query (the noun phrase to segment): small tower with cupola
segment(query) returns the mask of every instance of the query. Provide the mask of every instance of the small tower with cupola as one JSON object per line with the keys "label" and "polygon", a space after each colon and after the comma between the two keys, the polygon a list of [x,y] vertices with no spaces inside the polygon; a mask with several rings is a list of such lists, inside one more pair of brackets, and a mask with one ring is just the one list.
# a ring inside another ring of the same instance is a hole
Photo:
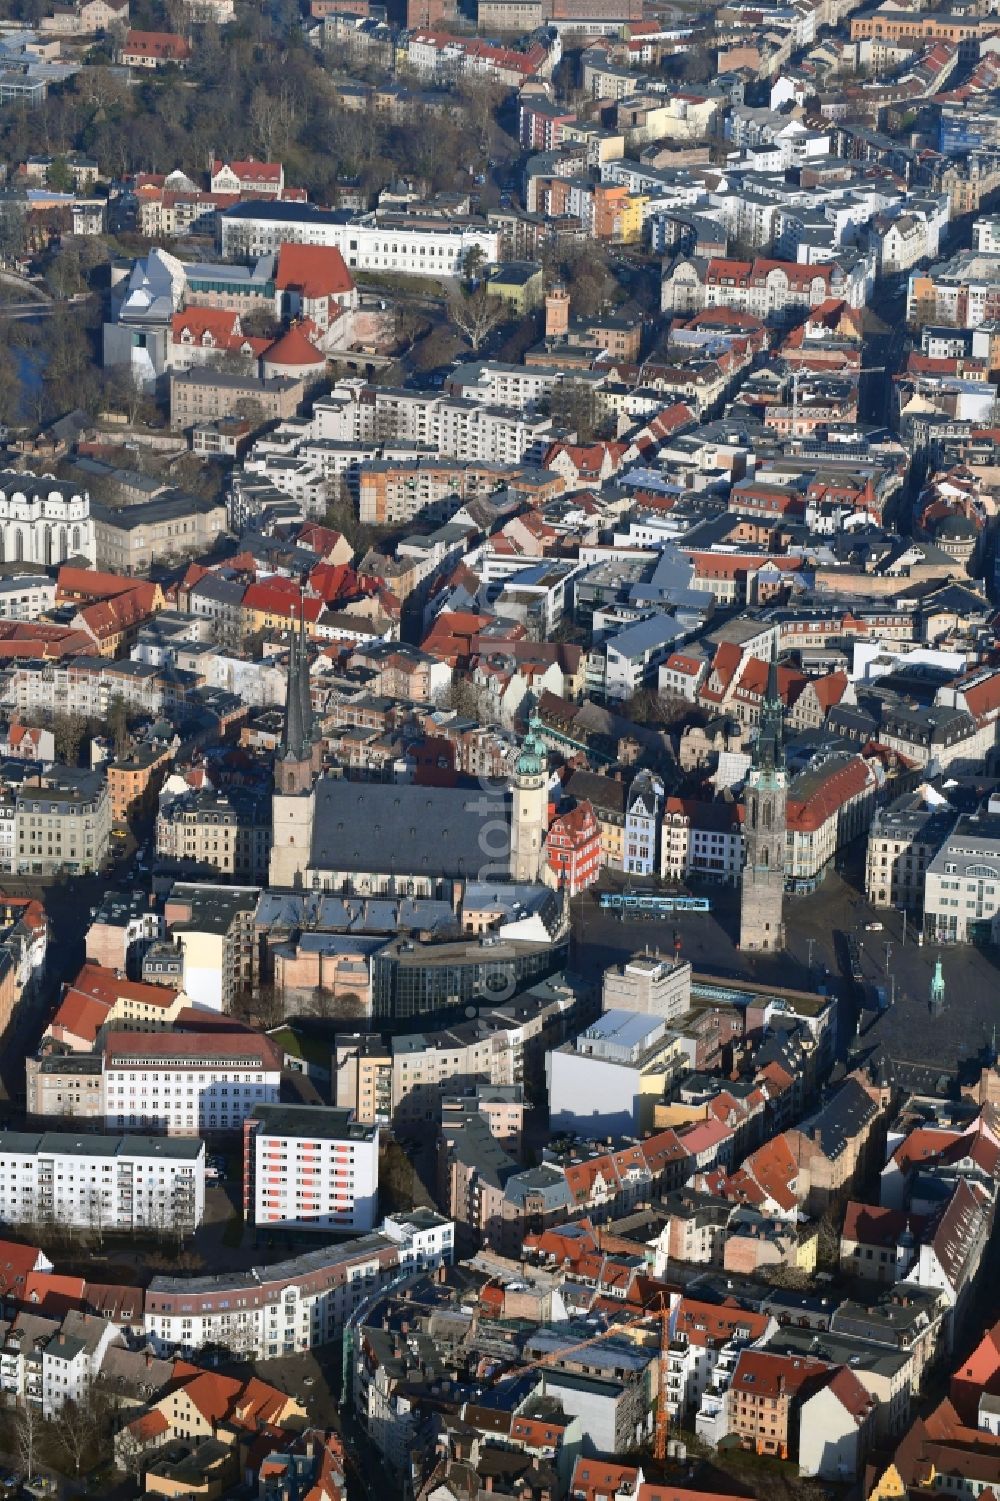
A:
{"label": "small tower with cupola", "polygon": [[510,863],[511,877],[515,882],[535,882],[540,878],[547,821],[547,753],[541,738],[541,722],[534,714],[529,721],[528,731],[515,764],[511,782],[512,802]]}

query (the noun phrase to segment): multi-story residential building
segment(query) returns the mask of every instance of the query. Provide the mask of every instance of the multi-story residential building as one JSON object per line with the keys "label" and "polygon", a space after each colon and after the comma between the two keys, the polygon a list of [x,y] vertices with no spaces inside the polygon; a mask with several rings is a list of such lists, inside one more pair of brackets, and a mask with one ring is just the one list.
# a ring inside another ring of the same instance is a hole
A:
{"label": "multi-story residential building", "polygon": [[928,707],[899,703],[886,708],[883,714],[878,736],[880,743],[922,767],[935,760],[940,769],[950,768],[956,772],[976,770],[996,743],[997,725],[994,719],[988,718],[980,722],[962,708],[934,705]]}
{"label": "multi-story residential building", "polygon": [[665,1019],[656,1015],[610,1009],[588,1027],[574,1041],[552,1051],[546,1061],[552,1131],[598,1132],[612,1136],[640,1136],[653,1125],[653,1108],[679,1067],[675,1036],[668,1034]]}
{"label": "multi-story residential building", "polygon": [[362,1233],[373,1229],[377,1216],[379,1127],[353,1121],[353,1111],[319,1106],[266,1105],[257,1107],[244,1123],[244,1208],[260,1230],[311,1230]]}
{"label": "multi-story residential building", "polygon": [[408,521],[418,514],[445,521],[454,515],[461,502],[472,500],[479,494],[489,494],[511,479],[516,486],[517,476],[511,476],[504,466],[493,463],[478,465],[428,457],[408,461],[372,460],[361,467],[357,478],[359,517],[368,524],[383,525]]}
{"label": "multi-story residential building", "polygon": [[144,1310],[145,1332],[156,1353],[189,1355],[207,1345],[220,1345],[240,1355],[265,1358],[307,1351],[336,1338],[357,1309],[380,1287],[401,1275],[452,1263],[454,1240],[454,1223],[424,1209],[386,1219],[380,1232],[319,1249],[292,1260],[230,1273],[216,1271],[205,1277],[154,1276],[147,1291]]}
{"label": "multi-story residential building", "polygon": [[623,867],[627,873],[639,875],[653,875],[659,871],[659,836],[663,797],[663,784],[659,777],[647,771],[642,771],[633,780],[626,799],[625,812]]}
{"label": "multi-story residential building", "polygon": [[151,984],[125,978],[121,972],[86,962],[72,982],[64,986],[60,1000],[42,1035],[42,1048],[57,1053],[69,1050],[93,1053],[103,1031],[115,1026],[138,1030],[153,1030],[171,1025],[186,1006],[188,1000],[180,988],[164,984]]}
{"label": "multi-story residential building", "polygon": [[17,1313],[6,1327],[0,1351],[0,1387],[10,1405],[21,1405],[54,1422],[67,1401],[82,1406],[110,1348],[122,1342],[121,1330],[112,1320],[70,1309],[61,1316],[29,1307]]}
{"label": "multi-story residential building", "polygon": [[1000,313],[1000,254],[971,250],[962,250],[926,270],[913,270],[909,276],[906,314],[908,324],[915,327],[926,323],[960,328],[973,327],[988,322]]}
{"label": "multi-story residential building", "polygon": [[785,880],[790,890],[809,891],[819,883],[838,850],[860,835],[869,824],[874,807],[878,784],[875,772],[861,756],[852,756],[845,752],[832,752],[818,758],[792,779],[788,789],[786,826]]}
{"label": "multi-story residential building", "polygon": [[130,29],[120,47],[119,60],[124,67],[155,70],[168,65],[184,67],[192,54],[191,44],[184,36],[171,32],[153,32]]}
{"label": "multi-story residential building", "polygon": [[43,575],[14,575],[0,580],[0,620],[35,620],[53,607],[56,599],[56,586],[54,580]]}
{"label": "multi-story residential building", "polygon": [[693,876],[735,885],[739,880],[743,864],[742,808],[738,805],[724,802],[708,803],[692,799],[669,797],[665,800],[660,835],[660,873],[667,880],[684,881]]}
{"label": "multi-story residential building", "polygon": [[923,933],[933,942],[967,942],[979,937],[995,942],[997,935],[997,915],[1000,911],[1000,815],[990,814],[977,817],[961,816],[925,868]]}
{"label": "multi-story residential building", "polygon": [[163,935],[164,927],[162,914],[151,905],[148,895],[141,891],[125,893],[113,890],[106,893],[94,913],[86,934],[86,960],[103,968],[132,974],[144,948]]}
{"label": "multi-story residential building", "polygon": [[147,663],[105,659],[97,656],[77,655],[58,661],[33,660],[20,663],[11,673],[6,689],[7,702],[26,718],[41,713],[63,713],[105,720],[113,698],[120,698],[129,710],[140,711],[157,716],[166,708],[173,708],[178,700],[178,689],[159,668]]}
{"label": "multi-story residential building", "polygon": [[56,767],[20,787],[17,793],[14,861],[13,870],[24,875],[50,875],[62,869],[74,875],[99,871],[107,861],[112,827],[111,806],[106,777],[100,772],[82,772],[64,767]]}
{"label": "multi-story residential building", "polygon": [[270,851],[270,798],[245,789],[235,788],[225,793],[201,789],[161,801],[156,823],[156,851],[165,860],[193,869],[200,868],[242,881],[261,882],[266,880]]}
{"label": "multi-story residential building", "polygon": [[[317,399],[308,429],[289,431],[287,439],[282,428],[257,444],[253,453],[280,452],[287,440],[307,453],[309,442],[318,442],[325,473],[338,456],[328,439],[338,443],[372,443],[382,446],[386,458],[393,444],[418,444],[428,450],[428,457],[457,459],[462,462],[515,465],[540,459],[550,439],[551,419],[526,412],[522,402],[475,404],[447,395],[416,391],[408,388],[372,387],[358,378],[339,381],[328,395]],[[552,494],[563,488],[553,477],[549,481]]]}
{"label": "multi-story residential building", "polygon": [[796,1453],[797,1410],[803,1393],[815,1388],[831,1368],[827,1363],[814,1358],[783,1356],[763,1350],[744,1349],[740,1354],[733,1374],[730,1392],[730,1428],[744,1446],[757,1452],[787,1458]]}
{"label": "multi-story residential building", "polygon": [[557,816],[550,824],[545,843],[547,864],[557,888],[565,890],[571,898],[594,883],[598,878],[603,863],[600,830],[593,808],[583,800],[567,813]]}
{"label": "multi-story residential building", "polygon": [[86,1128],[96,1130],[104,1121],[103,1059],[89,1054],[65,1054],[55,1052],[26,1060],[26,1113],[28,1120],[38,1125],[49,1122],[66,1123],[71,1120],[92,1123]]}
{"label": "multi-story residential building", "polygon": [[113,1031],[106,1037],[102,1052],[103,1112],[108,1129],[144,1129],[162,1132],[169,1136],[194,1136],[205,1133],[241,1131],[244,1121],[258,1105],[276,1103],[280,1092],[281,1052],[268,1038],[248,1033],[194,1033]]}
{"label": "multi-story residential building", "polygon": [[[680,1426],[699,1408],[706,1390],[712,1383],[719,1361],[731,1352],[760,1346],[776,1325],[769,1313],[752,1311],[735,1306],[717,1306],[686,1295],[679,1301],[666,1361],[667,1409],[671,1421]],[[679,1257],[683,1260],[706,1260],[710,1258],[695,1255]],[[684,1199],[682,1194],[674,1194],[671,1199]]]}
{"label": "multi-story residential building", "polygon": [[185,990],[194,1005],[219,1012],[228,1011],[235,997],[250,989],[257,974],[254,939],[254,915],[260,892],[257,886],[216,885],[205,882],[190,883],[176,882],[164,903],[163,914],[172,942],[180,949],[183,957],[183,981]]}
{"label": "multi-story residential building", "polygon": [[586,771],[575,771],[565,787],[569,795],[589,802],[594,811],[600,832],[602,863],[609,868],[623,870],[625,857],[626,789],[621,781]]}
{"label": "multi-story residential building", "polygon": [[9,1224],[54,1223],[92,1230],[176,1229],[180,1233],[194,1232],[203,1219],[205,1202],[205,1147],[202,1141],[172,1141],[140,1136],[105,1136],[52,1131],[37,1135],[23,1132],[0,1132],[0,1219]]}
{"label": "multi-story residential building", "polygon": [[167,744],[148,741],[135,744],[126,755],[105,763],[113,828],[124,829],[137,817],[151,810],[159,785],[174,756],[174,748]]}
{"label": "multi-story residential building", "polygon": [[210,188],[213,193],[237,194],[257,198],[273,197],[280,198],[285,186],[283,165],[279,162],[263,162],[252,159],[228,161],[214,159],[211,166]]}
{"label": "multi-story residential building", "polygon": [[652,1015],[671,1024],[690,1008],[692,968],[688,962],[675,958],[671,962],[647,953],[635,955],[624,964],[606,969],[603,977],[602,1008],[605,1012],[616,1010]]}
{"label": "multi-story residential building", "polygon": [[337,1034],[334,1056],[334,1093],[336,1105],[352,1110],[362,1124],[391,1123],[399,1129],[424,1129],[440,1120],[442,1097],[480,1084],[498,1087],[523,1086],[535,1092],[543,1088],[546,1053],[563,1041],[578,1010],[575,993],[556,976],[500,1005],[480,1008],[478,1018],[459,1021],[448,1027],[384,1039],[368,1034]]}
{"label": "multi-story residential building", "polygon": [[670,266],[662,283],[662,311],[677,313],[693,313],[707,307],[723,307],[752,314],[768,322],[789,322],[797,313],[817,307],[831,297],[845,299],[852,308],[864,306],[874,268],[858,264],[846,272],[836,263],[811,265],[785,261],[760,259],[751,261],[714,258],[705,263],[685,259]]}
{"label": "multi-story residential building", "polygon": [[869,828],[866,859],[866,895],[873,906],[902,908],[918,913],[923,906],[926,870],[956,822],[955,815],[946,808],[928,807],[918,794],[902,796],[886,808],[877,810]]}

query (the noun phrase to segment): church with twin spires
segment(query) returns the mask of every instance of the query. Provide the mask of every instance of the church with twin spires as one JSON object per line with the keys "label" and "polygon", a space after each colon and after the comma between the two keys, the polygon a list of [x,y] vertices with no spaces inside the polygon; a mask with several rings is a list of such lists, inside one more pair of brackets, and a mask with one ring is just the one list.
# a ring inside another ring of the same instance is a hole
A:
{"label": "church with twin spires", "polygon": [[548,808],[547,758],[538,720],[533,717],[513,771],[509,797],[494,787],[436,787],[353,781],[323,773],[323,739],[312,707],[308,641],[303,623],[292,636],[283,734],[275,762],[269,885],[276,888],[322,890],[339,893],[443,898],[457,907],[467,882],[533,882],[541,879]]}

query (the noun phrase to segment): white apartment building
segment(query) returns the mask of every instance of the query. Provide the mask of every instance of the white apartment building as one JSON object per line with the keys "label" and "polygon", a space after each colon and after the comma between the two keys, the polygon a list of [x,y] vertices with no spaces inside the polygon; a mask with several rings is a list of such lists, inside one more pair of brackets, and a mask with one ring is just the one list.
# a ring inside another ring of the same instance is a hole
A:
{"label": "white apartment building", "polygon": [[147,1291],[144,1308],[145,1333],[156,1353],[189,1355],[208,1344],[219,1344],[237,1353],[264,1358],[310,1350],[337,1337],[350,1319],[374,1293],[404,1272],[452,1262],[454,1223],[423,1209],[386,1222],[383,1231],[320,1248],[284,1262],[226,1274],[217,1272],[203,1277],[154,1277]]}
{"label": "white apartment building", "polygon": [[78,1404],[84,1400],[109,1348],[122,1342],[121,1330],[109,1320],[70,1309],[61,1320],[27,1309],[15,1315],[0,1346],[0,1388],[8,1402],[40,1410],[45,1419],[55,1418],[68,1400]]}
{"label": "white apartment building", "polygon": [[377,220],[373,215],[354,220],[349,213],[322,210],[313,205],[288,202],[251,201],[235,205],[220,216],[221,249],[224,257],[231,260],[276,253],[284,243],[338,247],[350,270],[372,270],[438,278],[460,276],[468,251],[478,248],[488,262],[496,262],[499,250],[499,232],[484,225],[438,221]]}
{"label": "white apartment building", "polygon": [[[299,442],[303,437],[320,442],[361,442],[380,445],[378,456],[388,459],[414,455],[393,445],[418,444],[440,458],[516,464],[541,456],[551,437],[551,419],[528,415],[521,399],[508,404],[385,387],[370,388],[359,378],[339,382],[328,395],[316,401],[309,433],[297,425],[287,424],[254,448],[254,457],[286,432]],[[369,455],[358,454],[358,463]]]}
{"label": "white apartment building", "polygon": [[171,1136],[194,1136],[208,1132],[238,1131],[258,1105],[278,1103],[282,1054],[267,1037],[248,1035],[111,1032],[106,1039],[102,1070],[103,1112],[108,1129],[153,1130]]}
{"label": "white apartment building", "polygon": [[378,1176],[379,1128],[353,1122],[351,1110],[305,1105],[267,1105],[256,1108],[245,1124],[244,1193],[246,1206],[259,1228],[365,1233],[376,1223]]}
{"label": "white apartment building", "polygon": [[0,580],[0,619],[24,621],[35,620],[55,605],[56,589],[54,580],[43,575],[30,575],[17,575]]}
{"label": "white apartment building", "polygon": [[432,1210],[419,1208],[408,1212],[385,1217],[380,1227],[380,1233],[396,1245],[400,1269],[416,1271],[439,1265],[450,1265],[453,1259],[455,1223]]}
{"label": "white apartment building", "polygon": [[990,215],[976,218],[973,222],[972,229],[972,247],[975,251],[987,254],[1000,254],[1000,217]]}
{"label": "white apartment building", "polygon": [[0,1131],[0,1219],[9,1224],[56,1222],[85,1229],[114,1231],[172,1227],[193,1232],[204,1218],[205,1190],[205,1147],[202,1141],[175,1141],[139,1136],[105,1136],[64,1132],[35,1133]]}
{"label": "white apartment building", "polygon": [[32,661],[19,663],[8,677],[4,697],[4,703],[26,716],[49,712],[106,718],[111,699],[119,696],[130,709],[158,715],[174,701],[164,692],[164,681],[158,668],[144,662],[112,661],[101,657],[77,656],[57,662]]}
{"label": "white apartment building", "polygon": [[550,395],[554,388],[565,382],[575,387],[588,387],[597,399],[608,378],[605,373],[586,370],[566,370],[562,367],[541,365],[519,366],[493,361],[479,361],[465,364],[454,370],[449,378],[450,389],[456,394],[474,402],[522,410]]}

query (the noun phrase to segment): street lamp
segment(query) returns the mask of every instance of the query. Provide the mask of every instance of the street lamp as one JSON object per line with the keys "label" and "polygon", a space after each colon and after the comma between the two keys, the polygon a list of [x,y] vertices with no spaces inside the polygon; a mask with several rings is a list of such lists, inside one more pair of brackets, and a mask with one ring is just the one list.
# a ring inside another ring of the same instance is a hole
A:
{"label": "street lamp", "polygon": [[885,953],[885,968],[887,975],[892,951],[891,941],[885,941],[884,945]]}

